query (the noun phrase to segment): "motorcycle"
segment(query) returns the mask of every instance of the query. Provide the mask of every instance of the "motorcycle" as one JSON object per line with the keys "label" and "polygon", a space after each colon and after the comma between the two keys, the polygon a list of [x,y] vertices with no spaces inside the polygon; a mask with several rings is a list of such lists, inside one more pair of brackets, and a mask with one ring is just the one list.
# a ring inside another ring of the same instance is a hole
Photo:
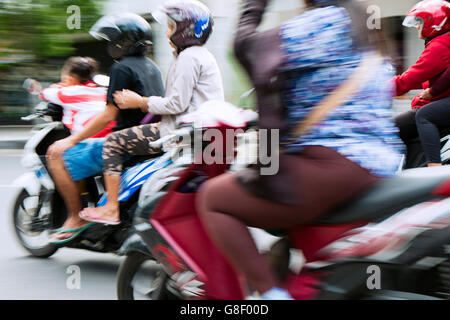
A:
{"label": "motorcycle", "polygon": [[[144,183],[140,195],[133,223],[133,234],[124,244],[121,249],[121,254],[127,256],[118,271],[117,294],[119,300],[175,298],[166,290],[161,291],[159,284],[166,281],[167,274],[155,259],[144,238],[153,238],[154,234],[150,220],[150,215],[161,200],[167,193],[173,184],[177,182],[182,174],[191,167],[194,160],[195,140],[196,132],[202,135],[203,128],[195,129],[189,123],[180,129],[158,141],[151,144],[158,147],[170,141],[187,140],[188,142],[174,145],[166,152],[172,154],[173,163],[168,167],[157,172]],[[246,131],[236,135],[236,144],[237,148],[236,157],[243,159],[232,164],[232,170],[238,170],[256,158],[255,150],[257,145],[256,126],[257,115],[247,105],[247,111],[239,112],[238,118],[244,116],[247,122]],[[224,110],[229,109],[230,105],[226,104],[222,109],[213,107],[215,102],[210,102],[206,107],[208,115],[213,114],[220,117],[224,115]],[[197,187],[197,183],[205,177],[200,177],[187,185],[186,190]],[[241,99],[247,98],[254,90],[250,90],[242,95]],[[190,116],[195,120],[202,110]],[[208,120],[199,115],[198,119]],[[237,115],[233,115],[226,117],[231,119]],[[181,154],[183,156],[175,156]]]}
{"label": "motorcycle", "polygon": [[[406,151],[404,169],[408,169],[426,167],[427,163],[426,159],[421,142],[419,137],[418,137],[405,142],[407,153]],[[442,164],[446,165],[450,164],[450,128],[444,128],[440,130],[440,138],[441,136],[440,145],[440,151]]]}
{"label": "motorcycle", "polygon": [[[12,183],[19,189],[12,212],[14,229],[18,240],[23,248],[35,257],[46,258],[51,256],[61,247],[84,249],[98,252],[117,253],[129,235],[129,231],[141,188],[145,181],[157,171],[170,165],[172,161],[167,155],[158,155],[132,158],[124,164],[125,169],[122,175],[119,195],[121,224],[114,226],[108,226],[100,224],[94,224],[73,240],[63,245],[57,245],[50,242],[50,234],[61,226],[67,218],[67,211],[63,200],[56,189],[47,165],[46,155],[48,147],[56,141],[64,138],[70,135],[70,131],[61,123],[62,110],[60,106],[45,102],[41,102],[36,107],[36,112],[21,119],[28,121],[40,119],[42,123],[36,125],[32,130],[34,134],[25,144],[23,157],[21,163],[28,171]],[[107,200],[102,173],[80,181],[82,202],[84,207],[102,206]],[[99,81],[99,85],[107,86],[108,82],[106,76],[94,78]],[[32,81],[26,80],[23,87],[28,87]]]}
{"label": "motorcycle", "polygon": [[[395,177],[381,181],[364,194],[313,223],[288,230],[270,230],[276,240],[266,252],[280,281],[295,299],[436,299],[449,298],[450,292],[450,197],[450,167],[405,170]],[[206,233],[199,218],[195,205],[196,194],[202,183],[228,170],[234,170],[226,162],[210,164],[192,161],[187,167],[179,167],[175,174],[167,174],[167,182],[163,189],[148,189],[142,193],[135,219],[136,243],[140,243],[140,249],[129,250],[126,258],[119,269],[117,291],[119,299],[143,298],[150,299],[180,299],[201,300],[206,299],[239,300],[253,294],[245,282],[234,270]],[[245,128],[246,122],[230,124],[218,114],[225,107],[217,102],[217,112],[211,111],[211,104],[206,112],[215,126],[207,126],[220,130]],[[166,138],[175,141],[194,132],[183,129]],[[222,154],[227,158],[236,156],[233,150]]]}

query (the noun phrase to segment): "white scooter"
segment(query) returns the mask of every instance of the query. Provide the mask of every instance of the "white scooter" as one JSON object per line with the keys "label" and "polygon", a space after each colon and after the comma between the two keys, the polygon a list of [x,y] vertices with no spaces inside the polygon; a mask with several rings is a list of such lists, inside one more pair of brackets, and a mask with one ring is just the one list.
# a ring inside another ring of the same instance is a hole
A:
{"label": "white scooter", "polygon": [[[121,224],[116,226],[106,226],[102,224],[94,224],[71,241],[58,245],[51,243],[49,235],[63,224],[67,216],[67,212],[64,202],[56,189],[52,178],[47,167],[46,155],[48,147],[56,141],[64,138],[70,135],[70,131],[61,123],[62,107],[42,102],[36,106],[36,112],[22,119],[28,121],[40,119],[45,123],[36,125],[32,130],[34,134],[27,142],[24,149],[24,155],[21,163],[28,171],[13,182],[18,191],[12,213],[15,232],[21,245],[33,256],[45,258],[51,256],[61,247],[77,248],[100,252],[118,253],[123,243],[128,237],[132,219],[142,185],[152,175],[159,170],[171,165],[173,159],[167,154],[150,156],[144,159],[141,157],[132,159],[125,164],[125,170],[122,176],[119,197],[120,204]],[[98,174],[83,180],[84,189],[81,194],[84,207],[95,207],[105,202],[106,196],[102,174]],[[107,86],[110,78],[104,76],[94,78],[98,85]],[[32,91],[40,91],[38,83],[27,79],[23,87],[37,86]]]}

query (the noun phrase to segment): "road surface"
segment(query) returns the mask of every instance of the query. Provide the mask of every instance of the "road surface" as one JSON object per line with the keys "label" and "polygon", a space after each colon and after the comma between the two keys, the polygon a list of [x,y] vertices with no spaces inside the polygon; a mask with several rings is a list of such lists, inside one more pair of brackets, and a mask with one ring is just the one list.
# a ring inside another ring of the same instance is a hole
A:
{"label": "road surface", "polygon": [[[51,257],[47,259],[39,259],[31,257],[20,246],[15,238],[11,220],[13,203],[18,190],[11,186],[12,181],[26,171],[20,166],[21,150],[0,150],[0,202],[1,206],[0,215],[0,299],[54,299],[65,300],[90,299],[105,300],[116,299],[116,276],[118,268],[123,258],[110,254],[95,253],[81,250],[62,248]],[[78,266],[80,271],[80,289],[71,289],[70,280],[72,273],[67,273],[69,266]]]}

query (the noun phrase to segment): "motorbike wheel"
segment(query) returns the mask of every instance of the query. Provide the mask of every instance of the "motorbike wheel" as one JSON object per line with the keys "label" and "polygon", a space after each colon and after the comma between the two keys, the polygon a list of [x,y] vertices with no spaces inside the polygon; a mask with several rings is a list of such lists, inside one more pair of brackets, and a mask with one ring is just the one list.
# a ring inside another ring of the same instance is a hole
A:
{"label": "motorbike wheel", "polygon": [[13,220],[15,233],[22,247],[32,255],[39,258],[47,258],[53,255],[58,249],[55,245],[49,243],[49,237],[48,230],[36,231],[31,230],[31,226],[33,217],[36,213],[38,205],[38,196],[31,196],[25,189],[20,192],[16,200],[13,211]]}
{"label": "motorbike wheel", "polygon": [[164,300],[169,298],[166,290],[166,283],[167,275],[157,262],[153,260],[150,256],[139,252],[130,252],[127,256],[123,263],[121,265],[118,272],[117,289],[117,295],[119,300]]}

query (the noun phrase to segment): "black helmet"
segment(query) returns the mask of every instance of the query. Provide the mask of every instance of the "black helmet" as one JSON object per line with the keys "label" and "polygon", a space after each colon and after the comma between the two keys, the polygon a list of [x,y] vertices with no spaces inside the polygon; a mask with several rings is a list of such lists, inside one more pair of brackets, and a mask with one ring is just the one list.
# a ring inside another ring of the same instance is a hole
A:
{"label": "black helmet", "polygon": [[108,48],[108,53],[115,59],[125,56],[144,55],[152,43],[152,32],[150,24],[145,19],[138,15],[133,13],[122,13],[113,15],[105,16],[96,22],[89,32],[94,37],[99,40],[104,39],[110,42]]}

